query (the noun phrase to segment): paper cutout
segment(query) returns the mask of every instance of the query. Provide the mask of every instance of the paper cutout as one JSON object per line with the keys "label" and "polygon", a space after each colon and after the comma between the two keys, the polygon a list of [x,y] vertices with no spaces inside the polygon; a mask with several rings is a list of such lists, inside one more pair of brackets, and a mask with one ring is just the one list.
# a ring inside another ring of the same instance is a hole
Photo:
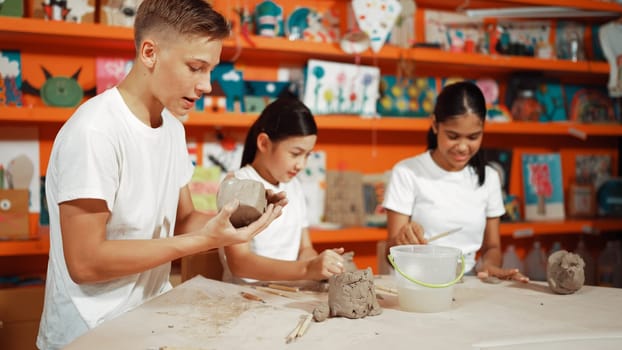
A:
{"label": "paper cutout", "polygon": [[353,0],[352,5],[356,20],[359,28],[369,36],[371,43],[371,47],[374,52],[379,52],[386,40],[394,25],[397,18],[401,11],[401,4],[396,0],[377,0],[373,1],[367,0]]}

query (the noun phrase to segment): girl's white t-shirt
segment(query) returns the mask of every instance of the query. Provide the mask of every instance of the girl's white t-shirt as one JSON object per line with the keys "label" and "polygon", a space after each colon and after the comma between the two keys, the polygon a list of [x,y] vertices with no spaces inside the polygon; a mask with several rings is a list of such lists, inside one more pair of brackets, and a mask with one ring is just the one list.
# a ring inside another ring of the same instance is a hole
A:
{"label": "girl's white t-shirt", "polygon": [[470,271],[475,266],[475,254],[481,247],[487,218],[499,217],[505,213],[499,177],[497,172],[492,167],[486,166],[485,181],[482,186],[478,186],[478,177],[473,168],[469,166],[460,171],[452,172],[441,169],[432,158],[430,151],[401,161],[394,166],[385,194],[383,205],[386,209],[410,216],[412,221],[419,223],[423,227],[426,238],[461,226],[461,231],[429,243],[444,246],[451,246],[461,249],[465,257],[466,271]]}
{"label": "girl's white t-shirt", "polygon": [[[88,330],[139,305],[146,300],[171,288],[169,281],[170,263],[139,273],[106,282],[87,284],[77,284],[70,278],[64,257],[59,217],[59,203],[82,198],[103,199],[111,213],[106,229],[106,240],[158,239],[173,236],[180,189],[190,181],[194,169],[187,152],[183,124],[168,112],[162,112],[163,124],[157,128],[152,128],[139,121],[128,108],[117,89],[112,88],[84,103],[64,125],[55,139],[46,176],[46,194],[50,216],[50,257],[48,266],[44,308],[37,343],[38,347],[44,349],[61,347]],[[87,231],[83,235],[93,234]]]}
{"label": "girl's white t-shirt", "polygon": [[[249,179],[261,182],[267,190],[269,189],[276,193],[283,191],[285,192],[289,203],[284,207],[281,215],[276,219],[265,229],[252,239],[250,243],[252,250],[255,254],[275,259],[290,261],[297,261],[301,241],[302,229],[309,227],[306,212],[306,204],[303,190],[298,178],[294,178],[290,181],[286,183],[279,183],[276,187],[260,176],[252,166],[248,165],[236,171],[234,176],[240,179]],[[223,260],[223,280],[231,282],[243,282],[231,274],[221,248],[221,260]],[[251,282],[256,280],[246,278],[242,281]]]}

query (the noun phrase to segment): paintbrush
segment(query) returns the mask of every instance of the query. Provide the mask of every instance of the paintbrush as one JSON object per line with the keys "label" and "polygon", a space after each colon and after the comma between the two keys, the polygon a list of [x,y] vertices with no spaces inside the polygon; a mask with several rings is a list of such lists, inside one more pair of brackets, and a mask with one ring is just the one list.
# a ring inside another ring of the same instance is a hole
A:
{"label": "paintbrush", "polygon": [[427,241],[428,243],[433,241],[444,237],[454,233],[459,232],[462,228],[463,227],[459,227],[452,229],[435,235],[428,239]]}

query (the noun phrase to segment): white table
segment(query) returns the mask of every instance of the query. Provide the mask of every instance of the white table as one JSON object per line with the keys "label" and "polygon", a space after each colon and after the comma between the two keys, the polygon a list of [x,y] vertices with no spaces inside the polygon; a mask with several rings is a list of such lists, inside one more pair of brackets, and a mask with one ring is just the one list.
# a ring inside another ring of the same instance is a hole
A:
{"label": "white table", "polygon": [[[170,291],[115,319],[104,323],[76,340],[66,349],[110,349],[155,350],[167,346],[174,349],[333,349],[511,349],[622,349],[622,289],[585,286],[574,295],[554,295],[545,283],[522,284],[508,281],[497,284],[487,284],[468,276],[464,282],[456,286],[451,310],[438,313],[416,313],[399,311],[397,296],[380,293],[384,299],[380,301],[383,311],[381,315],[359,319],[331,318],[321,323],[312,323],[306,335],[286,345],[285,338],[296,325],[301,315],[311,312],[315,306],[327,300],[327,294],[307,291],[288,293],[289,297],[278,296],[246,286],[232,285],[196,276]],[[394,279],[389,276],[376,277],[375,283],[380,286],[394,287]],[[241,298],[240,291],[250,292],[263,298],[266,303]]]}

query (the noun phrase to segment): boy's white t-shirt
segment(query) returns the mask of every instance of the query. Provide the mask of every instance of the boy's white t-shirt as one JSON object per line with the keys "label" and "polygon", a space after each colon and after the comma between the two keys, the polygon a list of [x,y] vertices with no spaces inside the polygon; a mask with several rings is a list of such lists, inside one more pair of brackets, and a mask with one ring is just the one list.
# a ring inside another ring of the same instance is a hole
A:
{"label": "boy's white t-shirt", "polygon": [[[308,227],[308,221],[306,213],[306,205],[303,190],[298,178],[294,178],[290,181],[286,183],[280,183],[275,186],[263,179],[252,166],[248,165],[243,167],[235,172],[235,177],[241,179],[249,179],[261,182],[267,190],[269,189],[276,193],[283,191],[287,194],[288,203],[283,208],[282,214],[276,219],[265,229],[252,239],[250,243],[252,250],[255,254],[275,259],[290,261],[295,261],[298,257],[301,240],[302,230]],[[226,258],[221,253],[221,260],[223,260],[223,280],[231,282],[243,282],[239,279],[232,275],[226,263]],[[244,278],[243,281],[251,282],[256,280]]]}
{"label": "boy's white t-shirt", "polygon": [[173,236],[180,189],[190,181],[193,167],[188,155],[183,125],[168,112],[162,112],[163,124],[157,128],[148,127],[136,118],[128,108],[117,89],[112,88],[84,103],[65,124],[56,137],[46,175],[46,193],[50,216],[50,257],[48,266],[44,308],[36,345],[42,349],[53,349],[62,347],[75,338],[104,321],[112,318],[171,288],[169,281],[170,262],[144,272],[106,282],[78,285],[70,279],[64,257],[59,218],[59,203],[81,198],[104,199],[111,215],[106,226],[106,240],[156,239]]}
{"label": "boy's white t-shirt", "polygon": [[469,166],[460,171],[454,172],[447,171],[438,166],[431,157],[431,153],[428,151],[417,156],[400,161],[394,167],[385,194],[383,206],[387,209],[409,216],[423,227],[426,238],[459,227],[463,228],[458,232],[432,242],[430,244],[460,248],[465,256],[466,271],[470,271],[475,266],[475,255],[482,245],[487,218],[499,217],[505,213],[498,173],[491,166],[486,166],[485,181],[482,186],[478,186],[478,177],[473,168]]}

